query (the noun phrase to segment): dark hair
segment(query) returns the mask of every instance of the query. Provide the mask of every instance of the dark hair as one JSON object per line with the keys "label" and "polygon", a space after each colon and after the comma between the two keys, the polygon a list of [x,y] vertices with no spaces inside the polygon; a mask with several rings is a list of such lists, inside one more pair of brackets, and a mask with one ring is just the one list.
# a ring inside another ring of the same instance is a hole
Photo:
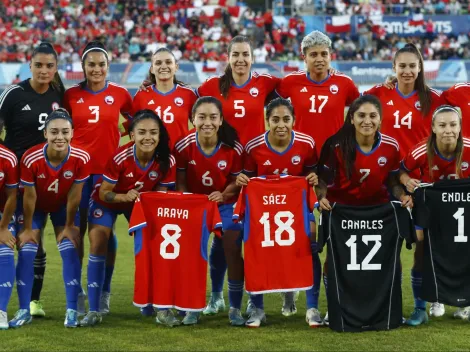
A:
{"label": "dark hair", "polygon": [[412,43],[408,43],[402,48],[398,50],[395,54],[393,61],[393,65],[395,66],[395,63],[399,55],[403,53],[409,53],[413,54],[418,58],[420,67],[420,71],[414,84],[414,88],[418,93],[421,110],[423,118],[430,112],[431,108],[431,93],[430,88],[426,85],[424,73],[424,61],[422,56],[420,52],[416,46]]}
{"label": "dark hair", "polygon": [[[429,175],[432,181],[433,177],[433,161],[436,151],[438,151],[436,139],[436,135],[431,129],[431,133],[427,141],[427,155],[429,171]],[[456,163],[456,167],[455,172],[460,179],[461,175],[461,167],[463,154],[464,142],[463,143],[462,129],[461,129],[457,142],[456,148],[454,152]],[[460,127],[462,128],[462,118],[460,113],[455,107],[448,105],[442,105],[437,108],[434,112],[432,118],[432,124],[434,124],[435,118],[441,113],[449,112],[453,112],[457,114],[459,118]]]}
{"label": "dark hair", "polygon": [[87,83],[85,67],[85,61],[87,57],[90,52],[100,52],[104,54],[107,62],[109,65],[109,57],[107,51],[107,50],[102,42],[95,40],[88,42],[83,51],[81,59],[82,69],[85,77],[84,81],[80,82],[79,84],[82,89],[86,87]]}
{"label": "dark hair", "polygon": [[[351,105],[349,109],[343,125],[339,131],[327,139],[321,150],[318,166],[318,175],[328,184],[331,176],[333,176],[335,172],[337,164],[335,149],[338,147],[343,161],[346,172],[346,177],[350,179],[353,171],[353,167],[356,157],[356,131],[354,126],[351,122],[357,110],[363,105],[368,103],[374,105],[377,109],[381,118],[382,118],[382,111],[381,104],[378,98],[372,95],[363,95],[356,99]],[[377,141],[379,137],[379,132],[377,131],[374,139]]]}
{"label": "dark hair", "polygon": [[[153,57],[157,54],[164,52],[168,53],[174,58],[175,62],[177,62],[176,58],[172,51],[165,47],[158,48],[152,55],[151,59],[151,63],[149,71],[148,77],[152,84],[156,85],[156,75],[151,72],[151,68],[153,65]],[[176,79],[176,75],[174,75],[173,79],[173,83],[185,86],[186,84],[183,82]]]}
{"label": "dark hair", "polygon": [[191,117],[193,121],[197,110],[201,105],[206,104],[212,104],[216,106],[219,111],[223,121],[221,125],[218,130],[217,135],[219,141],[233,148],[235,147],[235,143],[239,141],[237,132],[223,117],[222,103],[217,99],[213,97],[209,96],[205,96],[198,99],[194,104],[192,109]]}
{"label": "dark hair", "polygon": [[[219,79],[219,89],[223,97],[226,99],[228,98],[229,89],[231,85],[234,81],[231,67],[229,62],[225,69],[224,73]],[[250,41],[247,37],[240,35],[236,35],[230,42],[228,46],[228,55],[230,56],[232,49],[233,44],[242,43],[246,43],[249,45],[251,54],[253,58],[253,48]]]}
{"label": "dark hair", "polygon": [[52,121],[58,119],[62,119],[66,120],[71,124],[73,129],[73,122],[71,117],[67,110],[64,108],[57,108],[57,109],[51,112],[47,117],[45,121],[45,129],[47,129],[48,124]]}
{"label": "dark hair", "polygon": [[285,106],[290,112],[293,117],[294,121],[295,119],[295,115],[294,108],[290,101],[286,99],[282,98],[277,98],[270,101],[266,108],[266,119],[267,121],[272,114],[274,109],[277,108],[281,106]]}
{"label": "dark hair", "polygon": [[169,144],[170,144],[170,138],[167,130],[165,126],[160,118],[154,111],[148,109],[137,111],[130,124],[129,129],[129,134],[131,131],[133,132],[137,124],[142,121],[148,119],[152,119],[158,124],[159,128],[159,142],[154,152],[154,159],[159,165],[160,170],[162,171],[163,175],[166,175],[170,167],[170,160],[171,152]]}
{"label": "dark hair", "polygon": [[[56,61],[56,64],[58,64],[58,55],[51,43],[47,42],[41,42],[33,51],[31,56],[31,60],[38,54],[53,55]],[[56,72],[50,84],[51,84],[52,88],[58,92],[61,99],[62,100],[65,91],[65,87],[62,81],[58,72]]]}

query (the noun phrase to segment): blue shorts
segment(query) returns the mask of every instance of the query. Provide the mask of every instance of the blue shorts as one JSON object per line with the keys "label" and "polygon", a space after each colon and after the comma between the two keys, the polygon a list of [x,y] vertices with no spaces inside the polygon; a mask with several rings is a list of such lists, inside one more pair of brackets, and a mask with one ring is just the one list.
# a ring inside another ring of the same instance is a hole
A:
{"label": "blue shorts", "polygon": [[243,225],[241,223],[237,223],[233,222],[232,218],[235,204],[223,204],[218,206],[222,222],[222,227],[223,231],[231,230],[236,231],[240,231],[243,229]]}
{"label": "blue shorts", "polygon": [[94,224],[104,226],[112,229],[118,215],[123,214],[129,222],[130,216],[129,212],[118,211],[112,210],[97,203],[91,200],[88,215],[88,224]]}
{"label": "blue shorts", "polygon": [[101,176],[100,174],[92,174],[84,183],[83,187],[82,192],[81,200],[79,208],[82,209],[87,209],[89,208],[90,198],[94,188],[94,186],[98,180]]}
{"label": "blue shorts", "polygon": [[[14,214],[9,224],[8,225],[8,229],[12,234],[12,235],[16,237],[17,230],[16,232],[17,226],[16,221],[16,217]],[[3,213],[0,212],[0,219],[3,218]]]}
{"label": "blue shorts", "polygon": [[[32,226],[33,230],[43,229],[46,223],[48,213],[54,227],[61,227],[65,226],[66,220],[66,207],[64,207],[58,211],[49,213],[40,211],[35,211],[33,215]],[[22,229],[24,223],[23,214],[18,216],[18,229]],[[74,218],[74,225],[79,227],[80,219],[79,212],[77,211]]]}

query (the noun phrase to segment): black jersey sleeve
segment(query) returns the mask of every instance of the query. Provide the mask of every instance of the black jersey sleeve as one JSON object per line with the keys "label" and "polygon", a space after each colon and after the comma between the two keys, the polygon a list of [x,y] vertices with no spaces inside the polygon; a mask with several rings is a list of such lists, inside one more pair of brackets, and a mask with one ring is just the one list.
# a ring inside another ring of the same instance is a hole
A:
{"label": "black jersey sleeve", "polygon": [[18,93],[20,93],[23,89],[18,85],[11,85],[4,90],[0,96],[0,116],[1,130],[3,130],[4,125],[8,123],[8,120],[11,115],[12,106],[18,97]]}
{"label": "black jersey sleeve", "polygon": [[411,244],[416,242],[417,238],[416,237],[416,233],[412,215],[410,210],[406,208],[403,208],[399,202],[391,202],[392,206],[394,207],[397,224],[397,228],[399,232],[399,236],[403,238],[406,242],[407,249],[411,249]]}
{"label": "black jersey sleeve", "polygon": [[320,219],[318,229],[318,237],[317,235],[318,248],[319,252],[322,252],[323,248],[326,244],[329,238],[330,234],[330,216],[332,215],[332,211],[325,211],[323,210],[320,215]]}
{"label": "black jersey sleeve", "polygon": [[414,223],[418,226],[425,229],[430,227],[430,210],[425,201],[426,199],[426,188],[418,188],[414,194],[414,205],[412,214],[413,214]]}

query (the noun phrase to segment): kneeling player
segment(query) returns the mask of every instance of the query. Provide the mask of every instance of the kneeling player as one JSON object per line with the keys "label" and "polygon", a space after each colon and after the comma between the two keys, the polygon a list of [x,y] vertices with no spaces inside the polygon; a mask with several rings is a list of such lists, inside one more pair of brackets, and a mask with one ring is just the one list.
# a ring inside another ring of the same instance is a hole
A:
{"label": "kneeling player", "polygon": [[[464,163],[468,165],[470,161],[470,140],[462,136],[461,129],[462,120],[459,111],[452,106],[444,105],[435,110],[432,117],[432,132],[428,139],[423,141],[410,151],[403,161],[400,176],[401,183],[406,186],[407,190],[411,193],[422,183],[430,183],[445,179],[469,178],[470,172],[469,166],[463,167]],[[415,309],[410,318],[405,322],[409,325],[416,326],[428,321],[426,310],[426,302],[420,299],[421,295],[423,256],[423,232],[422,228],[417,228],[418,240],[414,256],[414,263],[411,275],[414,279],[412,283],[413,294],[415,298]],[[433,302],[430,308],[430,315],[438,317],[445,315],[445,306],[438,302]],[[465,319],[468,318],[470,307],[460,308],[455,312],[454,317]],[[419,170],[421,180],[409,177],[408,172]]]}
{"label": "kneeling player", "polygon": [[170,153],[169,136],[160,118],[152,110],[142,110],[137,112],[132,121],[129,130],[131,142],[119,148],[114,158],[109,161],[101,180],[96,185],[92,197],[89,214],[89,225],[90,251],[87,276],[88,282],[89,312],[80,323],[81,326],[92,326],[100,323],[102,319],[99,308],[101,292],[104,280],[106,255],[109,238],[118,215],[123,213],[128,221],[134,204],[134,202],[141,192],[156,190],[165,190],[175,182],[175,160]]}
{"label": "kneeling player", "polygon": [[44,134],[47,142],[34,147],[25,152],[21,161],[21,182],[24,186],[23,207],[23,224],[20,223],[20,230],[17,243],[20,247],[16,275],[20,309],[9,323],[11,328],[18,328],[32,321],[29,306],[34,275],[34,259],[38,249],[39,235],[49,214],[52,222],[63,264],[63,276],[66,294],[66,305],[67,309],[64,323],[65,327],[78,327],[77,303],[78,295],[81,290],[80,266],[79,257],[77,249],[80,241],[77,210],[81,199],[83,184],[89,177],[88,165],[90,158],[87,152],[69,145],[73,135],[73,127],[71,118],[65,109],[57,109],[48,116],[45,122],[45,129]]}

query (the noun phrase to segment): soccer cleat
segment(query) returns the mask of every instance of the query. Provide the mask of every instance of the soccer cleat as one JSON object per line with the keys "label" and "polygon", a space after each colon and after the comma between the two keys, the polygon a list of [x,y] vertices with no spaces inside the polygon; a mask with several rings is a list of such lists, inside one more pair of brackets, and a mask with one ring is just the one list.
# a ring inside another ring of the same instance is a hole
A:
{"label": "soccer cleat", "polygon": [[429,315],[435,317],[442,317],[445,313],[445,305],[437,302],[433,302],[435,303],[431,303],[430,312],[429,310]]}
{"label": "soccer cleat", "polygon": [[105,315],[109,314],[110,310],[110,298],[111,294],[108,292],[102,291],[100,298],[100,311],[101,315]]}
{"label": "soccer cleat", "polygon": [[470,307],[460,307],[462,308],[458,308],[457,311],[454,312],[453,317],[455,318],[459,318],[465,320],[469,319],[470,315]]}
{"label": "soccer cleat", "polygon": [[9,327],[12,328],[19,328],[32,322],[32,317],[30,313],[27,309],[21,309],[16,312],[16,313],[14,317],[9,323]]}
{"label": "soccer cleat", "polygon": [[185,316],[181,323],[184,325],[194,325],[198,323],[200,314],[199,312],[192,312],[188,311]]}
{"label": "soccer cleat", "polygon": [[99,312],[91,311],[86,314],[86,316],[80,321],[79,325],[85,327],[89,327],[94,326],[102,322],[102,317],[100,313]]}
{"label": "soccer cleat", "polygon": [[294,299],[295,293],[293,292],[285,292],[280,294],[283,296],[283,306],[281,311],[283,315],[287,317],[290,316],[297,314],[297,310],[295,302],[295,297]]}
{"label": "soccer cleat", "polygon": [[71,309],[67,309],[66,311],[64,325],[67,328],[75,328],[79,326],[78,319],[78,312],[75,310]]}
{"label": "soccer cleat", "polygon": [[406,324],[410,326],[417,326],[428,322],[428,316],[425,309],[423,309],[415,308],[410,317],[406,320]]}
{"label": "soccer cleat", "polygon": [[181,325],[181,323],[174,315],[172,311],[168,309],[169,310],[160,310],[157,312],[156,321],[157,324],[165,325],[169,327],[172,327]]}
{"label": "soccer cleat", "polygon": [[154,307],[152,305],[148,305],[144,307],[139,308],[142,315],[146,317],[150,317],[153,316],[154,312]]}
{"label": "soccer cleat", "polygon": [[328,311],[323,319],[323,323],[325,326],[329,326],[329,320]]}
{"label": "soccer cleat", "polygon": [[78,316],[84,316],[86,313],[86,306],[85,302],[87,297],[86,293],[82,290],[78,295],[77,304],[77,312]]}
{"label": "soccer cleat", "polygon": [[40,300],[34,300],[30,302],[30,312],[31,316],[40,317],[45,317],[46,314],[44,310],[43,311],[43,306]]}
{"label": "soccer cleat", "polygon": [[7,312],[3,311],[0,310],[0,330],[7,330],[9,327],[7,315]]}
{"label": "soccer cleat", "polygon": [[214,315],[221,311],[225,311],[225,302],[223,298],[224,297],[219,298],[215,298],[211,296],[211,297],[206,307],[203,311],[204,316],[205,315]]}
{"label": "soccer cleat", "polygon": [[245,324],[245,320],[242,315],[241,312],[241,310],[236,308],[230,307],[228,315],[230,323],[233,326],[244,326]]}
{"label": "soccer cleat", "polygon": [[306,315],[306,322],[308,323],[311,328],[315,328],[319,327],[323,325],[323,321],[321,318],[321,316],[319,310],[315,308],[311,308],[307,310]]}
{"label": "soccer cleat", "polygon": [[247,304],[247,306],[245,314],[248,316],[249,316],[253,313],[256,308],[256,307],[252,301],[251,302],[251,298],[249,298]]}
{"label": "soccer cleat", "polygon": [[245,325],[248,327],[252,328],[256,328],[260,327],[261,323],[266,323],[266,316],[263,310],[259,308],[255,308],[247,321],[246,321]]}

